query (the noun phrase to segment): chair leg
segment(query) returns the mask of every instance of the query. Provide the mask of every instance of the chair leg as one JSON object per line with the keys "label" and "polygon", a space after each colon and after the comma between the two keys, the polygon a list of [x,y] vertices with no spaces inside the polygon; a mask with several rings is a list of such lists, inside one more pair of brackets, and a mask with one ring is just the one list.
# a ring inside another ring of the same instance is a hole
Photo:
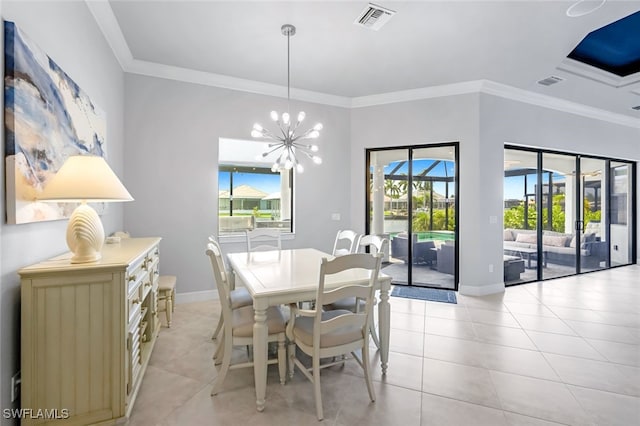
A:
{"label": "chair leg", "polygon": [[371,316],[370,319],[369,329],[371,337],[375,345],[379,350],[380,348],[380,344],[379,340],[373,319],[373,316]]}
{"label": "chair leg", "polygon": [[221,312],[220,314],[217,326],[212,336],[212,340],[216,340],[223,326],[223,317]]}
{"label": "chair leg", "polygon": [[365,344],[363,345],[362,356],[362,364],[366,381],[367,387],[371,401],[374,402],[375,400],[375,394],[373,386],[372,379],[370,371],[370,367],[369,350],[368,339],[365,339]]}
{"label": "chair leg", "polygon": [[215,352],[213,358],[215,362],[214,365],[219,365],[221,362],[222,357],[224,357],[224,330],[222,333],[222,339],[218,339],[218,344]]}
{"label": "chair leg", "polygon": [[321,392],[320,381],[320,357],[313,355],[313,379],[315,399],[317,416],[318,420],[323,420],[323,412]]}
{"label": "chair leg", "polygon": [[278,341],[278,365],[280,380],[280,384],[284,385],[286,381],[287,365],[287,353],[285,343],[285,338],[283,334]]}
{"label": "chair leg", "polygon": [[289,379],[293,378],[295,368],[295,364],[294,360],[296,351],[296,346],[295,342],[291,342],[289,345],[288,349],[289,371]]}
{"label": "chair leg", "polygon": [[167,323],[167,327],[170,328],[171,326],[172,315],[173,309],[173,305],[172,301],[171,294],[167,294],[165,298],[165,310]]}
{"label": "chair leg", "polygon": [[211,396],[216,395],[219,391],[224,381],[230,366],[231,356],[231,342],[232,336],[226,336],[225,334],[224,339],[223,347],[229,345],[229,348],[226,348],[226,350],[223,350],[223,354],[222,364],[219,371],[211,392]]}

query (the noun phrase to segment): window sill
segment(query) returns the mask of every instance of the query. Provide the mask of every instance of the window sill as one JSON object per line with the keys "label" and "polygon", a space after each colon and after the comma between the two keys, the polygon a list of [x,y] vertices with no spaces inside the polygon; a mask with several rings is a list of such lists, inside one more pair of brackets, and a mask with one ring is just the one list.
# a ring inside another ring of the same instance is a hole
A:
{"label": "window sill", "polygon": [[[243,233],[238,235],[226,235],[218,236],[218,240],[222,243],[246,243],[246,237]],[[281,235],[281,240],[285,241],[290,240],[295,240],[295,233],[287,232],[283,232]]]}

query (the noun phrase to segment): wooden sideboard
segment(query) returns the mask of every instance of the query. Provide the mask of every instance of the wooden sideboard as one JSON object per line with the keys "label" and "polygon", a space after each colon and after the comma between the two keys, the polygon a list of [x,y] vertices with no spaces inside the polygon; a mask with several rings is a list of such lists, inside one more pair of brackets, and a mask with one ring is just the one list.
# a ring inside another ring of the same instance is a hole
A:
{"label": "wooden sideboard", "polygon": [[18,270],[21,280],[21,408],[33,410],[56,410],[57,414],[68,413],[68,419],[22,418],[22,424],[73,424],[114,423],[130,413],[160,327],[157,304],[159,269],[159,238],[130,238],[115,244],[104,244],[101,261],[82,264],[70,264],[70,253]]}

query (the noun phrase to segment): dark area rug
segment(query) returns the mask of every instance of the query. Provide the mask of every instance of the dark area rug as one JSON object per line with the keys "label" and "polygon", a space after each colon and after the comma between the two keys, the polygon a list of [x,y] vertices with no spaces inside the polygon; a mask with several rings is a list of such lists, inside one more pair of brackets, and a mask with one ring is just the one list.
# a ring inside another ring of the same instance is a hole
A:
{"label": "dark area rug", "polygon": [[436,289],[415,287],[395,286],[391,292],[391,296],[415,299],[439,302],[458,304],[455,292],[450,290],[442,290]]}

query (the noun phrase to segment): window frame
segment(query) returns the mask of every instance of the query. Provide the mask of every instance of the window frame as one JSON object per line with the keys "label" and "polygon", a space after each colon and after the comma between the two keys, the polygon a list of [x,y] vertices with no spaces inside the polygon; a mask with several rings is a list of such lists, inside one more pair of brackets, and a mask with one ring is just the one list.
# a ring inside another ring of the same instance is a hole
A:
{"label": "window frame", "polygon": [[[220,191],[223,190],[220,185],[220,173],[226,172],[231,174],[236,173],[246,173],[272,175],[280,175],[280,182],[282,178],[282,172],[272,172],[271,167],[266,164],[247,165],[240,162],[235,163],[229,160],[224,160],[218,164],[218,189],[217,205],[218,217],[217,232],[220,239],[233,242],[238,241],[243,241],[245,237],[244,231],[228,231],[222,232],[220,228],[220,214],[222,211],[220,208]],[[289,175],[290,199],[290,211],[291,213],[288,227],[279,228],[279,227],[274,228],[280,230],[283,237],[290,235],[294,235],[294,196],[294,176],[293,169],[288,171]],[[228,190],[230,195],[228,212],[229,216],[233,216],[233,177],[231,176],[230,182]]]}

